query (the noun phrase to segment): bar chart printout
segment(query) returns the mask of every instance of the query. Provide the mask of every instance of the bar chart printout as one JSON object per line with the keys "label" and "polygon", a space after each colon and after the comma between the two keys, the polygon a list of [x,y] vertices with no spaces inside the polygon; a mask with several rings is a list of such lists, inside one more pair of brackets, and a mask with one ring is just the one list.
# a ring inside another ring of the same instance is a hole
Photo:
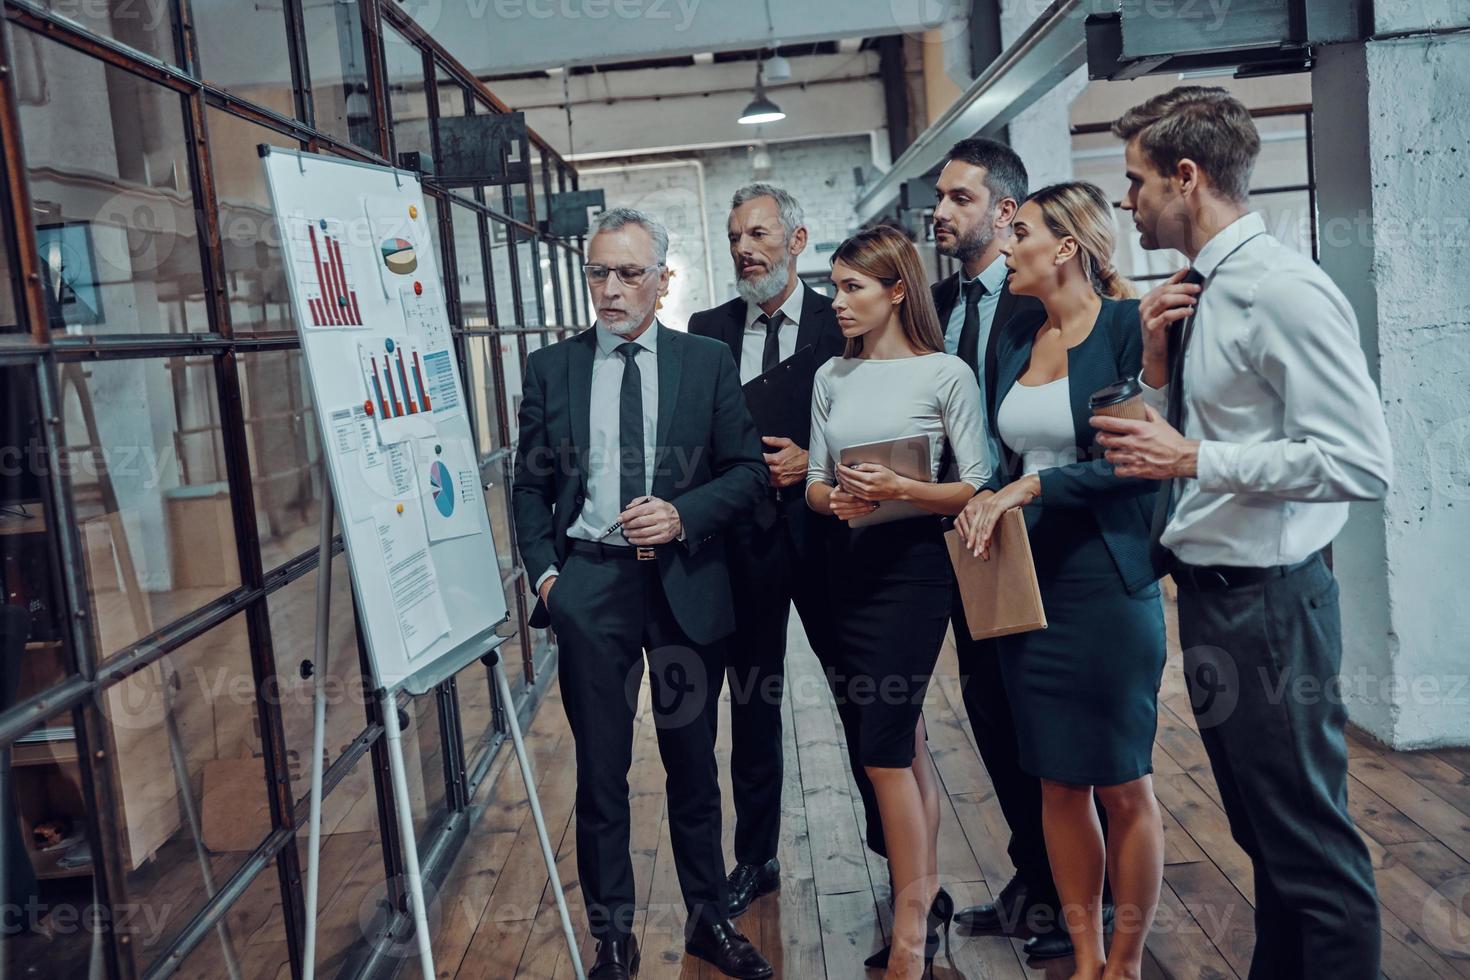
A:
{"label": "bar chart printout", "polygon": [[364,408],[376,419],[379,441],[385,445],[434,433],[432,394],[426,376],[422,354],[416,344],[386,336],[376,343],[359,343],[359,356],[365,397]]}
{"label": "bar chart printout", "polygon": [[358,294],[358,285],[348,250],[344,244],[341,221],[297,218],[291,221],[296,280],[300,283],[313,327],[360,327],[364,325]]}

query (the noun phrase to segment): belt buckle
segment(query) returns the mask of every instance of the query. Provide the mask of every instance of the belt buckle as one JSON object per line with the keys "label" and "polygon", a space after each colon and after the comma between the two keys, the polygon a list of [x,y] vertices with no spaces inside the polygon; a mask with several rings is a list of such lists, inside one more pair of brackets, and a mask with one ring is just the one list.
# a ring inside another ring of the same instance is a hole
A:
{"label": "belt buckle", "polygon": [[655,560],[657,556],[655,549],[650,546],[637,546],[635,554],[636,560],[643,561]]}

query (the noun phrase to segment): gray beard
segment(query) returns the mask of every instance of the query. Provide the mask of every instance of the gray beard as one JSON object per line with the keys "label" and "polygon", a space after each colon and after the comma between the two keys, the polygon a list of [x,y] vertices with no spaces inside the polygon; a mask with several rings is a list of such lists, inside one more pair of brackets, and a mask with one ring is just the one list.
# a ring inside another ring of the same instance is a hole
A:
{"label": "gray beard", "polygon": [[648,315],[648,310],[638,314],[631,314],[627,317],[619,321],[598,320],[605,329],[619,337],[625,337],[633,333]]}
{"label": "gray beard", "polygon": [[736,289],[740,297],[750,304],[759,305],[777,297],[787,288],[791,277],[789,265],[783,264],[764,275],[751,280],[737,276]]}

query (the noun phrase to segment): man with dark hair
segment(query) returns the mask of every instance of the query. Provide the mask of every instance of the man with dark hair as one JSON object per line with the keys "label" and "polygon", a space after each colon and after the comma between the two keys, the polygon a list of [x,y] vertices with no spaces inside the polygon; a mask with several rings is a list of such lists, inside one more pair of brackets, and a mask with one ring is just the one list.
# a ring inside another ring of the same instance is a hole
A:
{"label": "man with dark hair", "polygon": [[[836,521],[811,512],[804,501],[809,415],[804,412],[800,429],[784,433],[762,433],[767,478],[762,500],[751,519],[737,523],[728,536],[736,629],[725,655],[730,692],[731,746],[730,773],[736,824],[734,836],[735,866],[728,879],[730,915],[741,915],[757,897],[775,891],[780,885],[779,842],[783,772],[782,709],[787,626],[794,602],[810,645],[825,666],[833,664],[832,633],[827,593],[825,538]],[[735,359],[740,381],[747,383],[808,346],[814,354],[804,374],[785,380],[801,387],[800,404],[809,405],[815,368],[843,351],[844,340],[828,298],[802,284],[795,270],[808,239],[802,207],[786,190],[765,182],[739,188],[733,197],[726,228],[739,294],[724,305],[691,315],[688,333],[725,342]],[[872,825],[879,821],[870,783],[860,764],[853,767]],[[839,710],[845,725],[857,723],[852,709],[838,691]],[[841,681],[833,671],[828,671],[834,685]]]}
{"label": "man with dark hair", "polygon": [[[996,459],[994,404],[997,341],[1006,322],[1015,315],[1041,309],[1035,298],[1012,295],[1006,287],[1007,271],[1001,248],[1010,240],[1012,219],[1028,192],[1026,168],[1012,148],[991,139],[971,138],[954,144],[937,181],[938,200],[933,215],[936,250],[959,261],[961,270],[931,287],[947,351],[962,358],[973,368],[981,387],[992,459]],[[951,616],[964,704],[979,749],[1011,833],[1007,851],[1018,873],[989,903],[959,911],[957,921],[974,930],[995,930],[1026,921],[1034,932],[1024,948],[1030,956],[1041,959],[1071,955],[1072,945],[1059,920],[1059,902],[1048,861],[1042,826],[1040,780],[1021,769],[1012,713],[1001,676],[998,647],[994,640],[973,641],[957,596]]]}
{"label": "man with dark hair", "polygon": [[1152,542],[1157,566],[1175,579],[1186,682],[1232,833],[1254,865],[1256,941],[1250,980],[1375,980],[1380,974],[1380,923],[1371,860],[1347,810],[1346,714],[1340,699],[1294,693],[1334,691],[1342,657],[1338,585],[1320,553],[1345,525],[1349,501],[1382,499],[1391,475],[1391,450],[1379,395],[1369,375],[1353,312],[1343,294],[1311,260],[1276,240],[1246,201],[1249,176],[1261,143],[1247,109],[1222,88],[1179,87],[1128,111],[1112,129],[1126,144],[1128,191],[1121,207],[1132,213],[1145,247],[1178,249],[1192,262],[1143,298],[1140,309],[1147,422],[1094,417],[1118,476],[1166,480],[1155,515]]}

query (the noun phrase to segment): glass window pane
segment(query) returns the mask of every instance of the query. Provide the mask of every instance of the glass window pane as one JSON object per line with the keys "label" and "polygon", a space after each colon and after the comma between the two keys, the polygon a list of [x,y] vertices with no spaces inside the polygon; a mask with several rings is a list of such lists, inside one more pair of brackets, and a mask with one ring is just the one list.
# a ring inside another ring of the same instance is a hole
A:
{"label": "glass window pane", "polygon": [[255,147],[261,142],[287,149],[300,149],[296,141],[224,111],[212,108],[206,110],[211,163],[215,180],[231,324],[235,333],[294,332],[293,316],[280,247],[280,236],[275,222],[263,170]]}
{"label": "glass window pane", "polygon": [[75,715],[68,713],[51,718],[0,753],[0,763],[6,767],[12,800],[3,805],[15,815],[6,831],[7,852],[18,856],[4,879],[5,931],[0,953],[4,957],[7,976],[40,977],[87,977],[93,938],[85,912],[94,902],[89,824],[75,739]]}
{"label": "glass window pane", "polygon": [[268,570],[318,545],[321,496],[323,491],[322,454],[319,427],[301,351],[295,349],[239,355],[238,362],[251,475],[263,566]]}
{"label": "glass window pane", "polygon": [[543,287],[546,275],[549,271],[549,261],[543,269],[536,240],[517,232],[516,248],[522,310],[521,323],[526,326],[539,326],[545,323],[543,312]]}
{"label": "glass window pane", "polygon": [[[502,576],[508,575],[516,564],[515,543],[511,526],[508,494],[509,484],[509,461],[503,458],[481,467],[482,482],[489,487],[485,492],[487,511]],[[510,597],[510,608],[514,607],[513,597]]]}
{"label": "glass window pane", "polygon": [[1282,242],[1308,257],[1312,257],[1312,228],[1316,217],[1311,211],[1309,194],[1305,191],[1292,191],[1266,194],[1253,194],[1251,200],[1252,206],[1262,214],[1268,230]]}
{"label": "glass window pane", "polygon": [[277,3],[240,3],[235,0],[191,0],[191,11],[199,52],[200,72],[204,79],[236,96],[259,104],[287,117],[296,116],[289,43],[287,37],[285,5]]}
{"label": "glass window pane", "polygon": [[500,414],[501,406],[494,380],[491,345],[497,342],[492,337],[470,335],[465,338],[468,355],[468,370],[466,374],[466,382],[474,414],[474,426],[478,454],[482,457],[492,452],[502,444],[500,432]]}
{"label": "glass window pane", "polygon": [[455,242],[455,253],[462,321],[461,326],[467,330],[487,330],[491,325],[489,302],[483,270],[483,256],[477,212],[462,205],[452,203],[451,208]]}
{"label": "glass window pane", "polygon": [[0,661],[7,669],[0,683],[0,711],[57,683],[74,670],[67,637],[67,616],[52,556],[50,531],[59,523],[46,509],[46,485],[51,471],[40,433],[40,416],[33,368],[0,368],[0,604]]}
{"label": "glass window pane", "polygon": [[165,946],[206,902],[211,889],[224,883],[272,831],[248,636],[243,616],[236,616],[196,640],[108,688],[102,695],[120,800],[118,819],[123,842],[129,901],[155,912],[148,934],[137,950],[140,962],[150,961],[149,951]]}
{"label": "glass window pane", "polygon": [[363,41],[361,10],[356,0],[334,0],[330,3],[304,3],[303,14],[316,129],[374,152],[378,150],[376,130]]}
{"label": "glass window pane", "polygon": [[[441,295],[447,295],[447,267],[442,254],[442,234],[439,222],[439,201],[430,194],[425,193],[423,198],[425,209],[425,219],[427,226],[431,231],[435,256],[440,278]],[[451,322],[451,329],[456,329],[456,325]]]}
{"label": "glass window pane", "polygon": [[1262,141],[1261,151],[1251,175],[1252,188],[1261,188],[1305,185],[1309,180],[1306,149],[1306,116],[1299,114],[1274,117],[1261,117],[1254,120]]}
{"label": "glass window pane", "polygon": [[178,358],[108,361],[91,364],[65,363],[60,366],[66,461],[71,480],[97,642],[103,654],[112,653],[238,586],[240,582],[212,359]]}
{"label": "glass window pane", "polygon": [[177,20],[174,2],[137,3],[133,0],[89,0],[83,3],[76,0],[41,0],[41,5],[93,33],[107,37],[169,63],[178,64],[174,41]]}
{"label": "glass window pane", "polygon": [[463,741],[463,753],[467,772],[472,772],[480,753],[486,749],[494,733],[492,725],[492,713],[491,678],[489,669],[477,659],[456,675],[456,688]]}
{"label": "glass window pane", "polygon": [[302,662],[315,659],[317,570],[311,572],[270,596],[268,606],[277,671],[276,682],[281,711],[293,798],[298,808],[307,807],[314,729],[313,693],[315,680],[322,677],[326,706],[323,764],[325,770],[340,756],[344,748],[365,730],[367,719],[365,701],[370,695],[361,672],[350,579],[345,554],[337,555],[332,564],[328,658],[325,673],[318,662],[313,678],[303,679],[300,670]]}
{"label": "glass window pane", "polygon": [[[519,632],[506,640],[499,649],[508,685],[511,690],[512,701],[519,698],[526,684],[526,676],[523,657],[525,632]],[[517,615],[514,599],[514,590],[519,579],[508,584],[507,597],[510,604],[512,620],[516,619]]]}
{"label": "glass window pane", "polygon": [[425,695],[412,697],[407,708],[409,723],[403,730],[403,750],[416,838],[425,840],[428,827],[444,808],[446,791],[443,751],[439,719],[436,688]]}
{"label": "glass window pane", "polygon": [[522,395],[520,341],[516,334],[502,334],[499,339],[502,368],[504,375],[504,401],[511,442],[513,445],[518,438],[519,411]]}
{"label": "glass window pane", "polygon": [[21,29],[15,31],[12,49],[19,86],[18,101],[38,243],[52,331],[71,334],[188,332],[209,330],[181,95]]}
{"label": "glass window pane", "polygon": [[[380,903],[385,900],[385,870],[370,754],[364,754],[343,781],[323,799],[320,846],[319,913],[317,928],[317,977],[337,977],[352,946],[362,943]],[[303,877],[308,863],[308,831],[304,826],[296,840]]]}
{"label": "glass window pane", "polygon": [[389,115],[393,131],[395,149],[398,154],[414,151],[432,154],[426,98],[422,51],[385,23],[382,27],[385,63],[388,81]]}
{"label": "glass window pane", "polygon": [[[291,973],[282,906],[279,871],[273,858],[260,872],[226,914],[224,934],[216,928],[191,952],[173,976],[181,980],[220,980],[231,976],[227,955],[233,958],[240,977],[262,980],[289,980]],[[228,942],[229,953],[224,952]]]}
{"label": "glass window pane", "polygon": [[514,326],[518,323],[513,280],[513,259],[510,245],[511,227],[493,219],[487,222],[489,234],[492,293],[496,301],[494,324],[502,328]]}

